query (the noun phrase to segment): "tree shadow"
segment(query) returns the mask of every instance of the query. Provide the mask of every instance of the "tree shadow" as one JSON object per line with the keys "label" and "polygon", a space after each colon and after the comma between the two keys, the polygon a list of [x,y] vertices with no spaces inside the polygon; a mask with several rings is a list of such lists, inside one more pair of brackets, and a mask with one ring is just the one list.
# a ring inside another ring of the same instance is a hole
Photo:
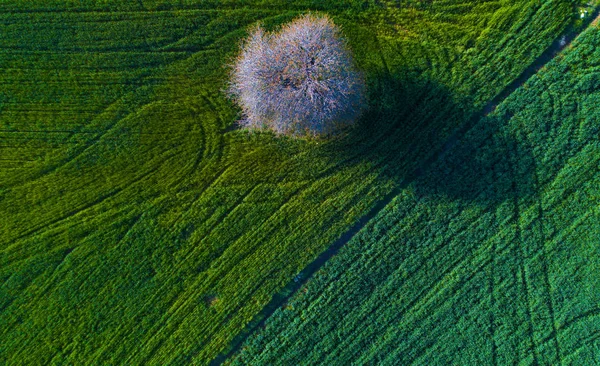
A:
{"label": "tree shadow", "polygon": [[448,87],[437,82],[410,75],[385,75],[370,81],[369,107],[355,126],[323,146],[323,152],[345,164],[370,164],[381,172],[379,178],[381,183],[391,180],[402,189],[412,183],[419,195],[444,195],[451,199],[498,203],[510,197],[525,195],[534,192],[533,164],[523,163],[531,161],[529,151],[504,128],[511,116],[506,113],[485,117],[484,112],[489,106],[477,110],[464,98],[457,97]]}
{"label": "tree shadow", "polygon": [[464,135],[458,140],[454,146],[429,167],[426,172],[415,181],[413,186],[418,194],[430,196],[434,195],[486,204],[495,204],[511,199],[534,195],[535,183],[534,168],[530,151],[511,134],[502,128],[506,123],[506,119],[499,117],[484,117]]}

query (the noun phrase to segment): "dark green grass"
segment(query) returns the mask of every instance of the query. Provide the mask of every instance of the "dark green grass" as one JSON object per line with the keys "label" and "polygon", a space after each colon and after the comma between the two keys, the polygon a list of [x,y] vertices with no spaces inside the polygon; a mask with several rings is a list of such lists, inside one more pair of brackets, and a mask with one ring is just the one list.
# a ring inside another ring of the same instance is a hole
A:
{"label": "dark green grass", "polygon": [[[0,5],[0,61],[2,87],[0,98],[0,360],[7,363],[158,364],[206,363],[222,352],[271,297],[370,208],[434,152],[447,137],[531,63],[574,18],[571,1],[529,2],[470,1],[433,3],[410,1],[397,9],[394,2],[239,2],[182,2],[178,5],[144,1],[129,5],[83,7],[77,2],[63,1],[33,5],[29,2],[13,2]],[[369,83],[370,107],[358,127],[331,141],[298,141],[231,129],[238,112],[223,96],[226,79],[224,65],[231,61],[247,26],[259,20],[272,28],[309,9],[329,12],[342,27]]]}
{"label": "dark green grass", "polygon": [[496,111],[476,124],[459,143],[432,167],[431,171],[405,189],[315,276],[284,308],[276,311],[263,328],[246,342],[232,364],[519,364],[595,364],[600,356],[599,268],[600,212],[600,112],[597,108],[600,96],[600,31],[594,27],[577,39],[576,43],[509,97]]}

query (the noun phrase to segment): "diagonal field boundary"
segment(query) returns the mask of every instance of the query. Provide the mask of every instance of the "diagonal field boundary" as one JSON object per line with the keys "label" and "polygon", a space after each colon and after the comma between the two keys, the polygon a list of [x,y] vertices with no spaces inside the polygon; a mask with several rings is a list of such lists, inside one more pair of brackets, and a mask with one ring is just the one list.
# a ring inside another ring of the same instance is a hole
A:
{"label": "diagonal field boundary", "polygon": [[427,170],[457,144],[461,137],[467,133],[479,120],[494,111],[496,107],[566,48],[584,31],[600,21],[600,6],[598,6],[577,31],[569,27],[535,60],[512,82],[508,85],[479,111],[473,114],[469,120],[450,136],[442,147],[420,165],[413,173],[408,175],[398,186],[380,200],[368,213],[363,216],[349,229],[345,232],[312,262],[305,267],[298,276],[291,281],[278,293],[274,295],[271,300],[253,319],[240,334],[235,337],[226,351],[217,356],[210,364],[210,366],[221,365],[234,354],[238,352],[246,339],[258,329],[264,326],[266,321],[276,310],[282,306],[331,258],[377,215],[398,195],[414,181],[424,175]]}

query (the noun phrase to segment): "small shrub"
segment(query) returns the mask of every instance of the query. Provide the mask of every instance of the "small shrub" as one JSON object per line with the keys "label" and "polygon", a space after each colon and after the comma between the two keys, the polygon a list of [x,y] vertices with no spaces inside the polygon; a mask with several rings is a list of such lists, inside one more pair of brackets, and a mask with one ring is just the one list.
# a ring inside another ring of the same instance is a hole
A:
{"label": "small shrub", "polygon": [[219,303],[219,299],[216,295],[212,295],[210,296],[206,296],[204,299],[205,302],[208,307],[212,307]]}
{"label": "small shrub", "polygon": [[294,20],[275,33],[265,32],[260,26],[256,26],[242,44],[242,50],[232,68],[229,93],[242,108],[244,116],[239,124],[250,129],[269,129],[278,134],[295,135],[320,135],[333,133],[341,126],[351,124],[360,113],[364,103],[364,81],[360,72],[355,68],[350,52],[341,36],[339,28],[326,16],[305,15]]}

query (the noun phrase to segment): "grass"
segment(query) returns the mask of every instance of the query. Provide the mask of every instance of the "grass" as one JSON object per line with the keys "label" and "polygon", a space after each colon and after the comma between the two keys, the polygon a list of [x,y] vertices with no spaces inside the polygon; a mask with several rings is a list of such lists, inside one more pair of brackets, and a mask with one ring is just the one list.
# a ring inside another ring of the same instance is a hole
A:
{"label": "grass", "polygon": [[[260,1],[180,2],[176,5],[160,1],[86,6],[67,1],[46,2],[42,5],[18,1],[0,5],[0,65],[3,88],[0,94],[0,266],[0,361],[7,363],[95,363],[206,364],[228,348],[231,342],[283,287],[385,195],[393,190],[475,113],[521,73],[572,21],[577,9],[570,1],[504,3],[497,1],[463,1],[459,3],[409,1],[400,8],[393,2],[310,2]],[[333,142],[294,140],[263,134],[248,134],[231,128],[239,113],[223,95],[227,64],[234,56],[247,26],[259,20],[271,29],[308,10],[328,12],[343,29],[370,86],[370,107],[359,126]],[[425,198],[406,226],[386,218],[372,224],[414,228],[415,243],[427,243],[421,218],[436,206],[425,204],[430,193],[419,193]],[[465,194],[460,179],[450,192],[444,217],[460,213]],[[474,204],[451,227],[458,232],[481,213]],[[490,198],[507,215],[515,210],[499,192]],[[460,233],[469,247],[479,248],[479,237],[467,230]],[[443,188],[422,184],[418,189],[435,191]],[[496,335],[513,347],[511,337]],[[426,283],[430,271],[418,274]],[[460,259],[458,250],[447,266]]]}
{"label": "grass", "polygon": [[314,364],[318,363],[395,364],[593,364],[597,361],[600,321],[598,307],[598,251],[600,190],[598,127],[598,84],[600,30],[594,26],[577,39],[572,47],[549,64],[476,125],[422,177],[412,183],[377,216],[293,298],[267,320],[265,328],[250,337],[230,364]]}

